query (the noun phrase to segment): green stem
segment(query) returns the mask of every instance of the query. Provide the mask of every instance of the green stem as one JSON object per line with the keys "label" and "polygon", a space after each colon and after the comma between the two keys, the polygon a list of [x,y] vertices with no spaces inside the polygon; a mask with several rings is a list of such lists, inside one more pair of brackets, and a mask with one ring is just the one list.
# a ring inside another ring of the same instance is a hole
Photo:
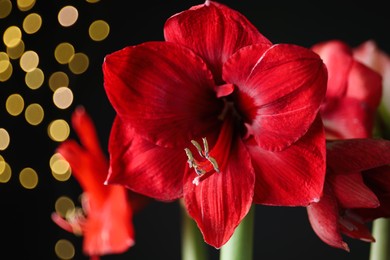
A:
{"label": "green stem", "polygon": [[250,210],[247,215],[236,229],[233,235],[227,243],[221,248],[220,255],[220,260],[252,260],[253,254],[253,246],[254,224],[255,207],[253,204]]}
{"label": "green stem", "polygon": [[370,255],[370,260],[390,260],[390,219],[380,218],[381,219],[376,219],[373,223],[373,230],[372,232],[376,242],[375,242],[371,244]]}
{"label": "green stem", "polygon": [[195,222],[188,214],[184,206],[181,204],[182,214],[182,242],[181,240],[182,246],[182,260],[207,260],[206,244],[200,231]]}

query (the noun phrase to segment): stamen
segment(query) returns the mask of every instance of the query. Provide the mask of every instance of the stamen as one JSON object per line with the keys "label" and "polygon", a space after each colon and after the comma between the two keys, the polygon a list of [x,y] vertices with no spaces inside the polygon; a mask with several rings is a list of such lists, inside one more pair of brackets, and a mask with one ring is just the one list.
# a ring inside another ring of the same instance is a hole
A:
{"label": "stamen", "polygon": [[202,138],[204,147],[202,150],[202,148],[198,142],[194,140],[191,140],[191,142],[195,147],[199,153],[200,157],[206,159],[206,161],[199,161],[194,158],[192,153],[188,147],[184,149],[188,159],[187,161],[189,165],[189,168],[194,168],[195,171],[198,176],[193,180],[193,184],[197,185],[200,183],[201,177],[207,173],[213,170],[216,172],[220,172],[216,159],[214,158],[209,155],[209,148],[208,143],[206,138]]}

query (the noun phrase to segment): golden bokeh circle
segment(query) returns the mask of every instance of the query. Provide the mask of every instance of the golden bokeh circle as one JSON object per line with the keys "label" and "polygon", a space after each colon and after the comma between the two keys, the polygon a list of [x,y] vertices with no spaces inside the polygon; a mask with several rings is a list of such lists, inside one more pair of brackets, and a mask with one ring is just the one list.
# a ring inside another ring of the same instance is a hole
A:
{"label": "golden bokeh circle", "polygon": [[5,72],[7,70],[11,63],[10,62],[8,54],[4,52],[0,52],[0,74]]}
{"label": "golden bokeh circle", "polygon": [[3,128],[0,128],[0,150],[4,150],[8,147],[10,142],[10,138],[9,134],[7,130]]}
{"label": "golden bokeh circle", "polygon": [[58,88],[63,87],[68,87],[69,85],[69,78],[67,74],[61,71],[57,71],[57,72],[52,73],[49,78],[49,82],[48,83],[50,88],[53,92],[57,90]]}
{"label": "golden bokeh circle", "polygon": [[35,170],[29,167],[26,167],[20,172],[19,177],[19,181],[22,186],[27,189],[34,189],[38,184],[38,175]]}
{"label": "golden bokeh circle", "polygon": [[12,10],[12,2],[9,0],[0,0],[0,19],[7,17],[11,12]]}
{"label": "golden bokeh circle", "polygon": [[14,47],[17,45],[18,45],[22,38],[22,32],[19,27],[15,26],[9,26],[5,31],[3,35],[3,40],[4,44],[8,47]]}
{"label": "golden bokeh circle", "polygon": [[56,119],[58,120],[54,120],[49,124],[48,129],[48,134],[50,138],[54,141],[59,142],[61,142],[65,140],[69,137],[70,132],[70,128],[68,123],[65,120],[61,119]]}
{"label": "golden bokeh circle", "polygon": [[56,106],[61,109],[65,109],[69,107],[72,104],[73,100],[73,92],[67,87],[61,87],[57,89],[56,89],[54,93],[53,94],[53,101]]}
{"label": "golden bokeh circle", "polygon": [[67,27],[71,26],[77,21],[78,17],[78,10],[73,6],[69,5],[62,8],[61,9],[58,14],[58,18],[57,16],[59,22],[63,27]]}
{"label": "golden bokeh circle", "polygon": [[34,126],[37,125],[39,125],[42,121],[44,117],[44,111],[42,107],[37,103],[33,103],[28,106],[25,111],[25,118],[28,123]]}
{"label": "golden bokeh circle", "polygon": [[10,179],[12,175],[12,171],[10,165],[6,162],[4,160],[4,165],[2,169],[0,169],[0,183],[7,183]]}
{"label": "golden bokeh circle", "polygon": [[19,94],[15,93],[16,94],[12,94],[7,98],[6,103],[6,109],[9,114],[13,116],[17,116],[22,113],[22,112],[24,108],[24,101],[23,97]]}
{"label": "golden bokeh circle", "polygon": [[35,90],[41,87],[44,81],[44,75],[43,71],[39,68],[35,68],[35,69],[26,73],[25,80],[26,85],[31,89]]}
{"label": "golden bokeh circle", "polygon": [[69,69],[75,74],[81,74],[85,72],[88,69],[89,65],[89,59],[87,55],[83,53],[76,53],[72,58],[69,63]]}
{"label": "golden bokeh circle", "polygon": [[30,50],[23,53],[20,59],[20,67],[21,67],[23,71],[28,72],[33,70],[37,68],[39,64],[39,57],[37,53],[34,51]]}
{"label": "golden bokeh circle", "polygon": [[75,207],[76,208],[74,203],[69,197],[65,196],[61,196],[56,200],[55,205],[55,211],[60,215],[64,217],[68,212],[75,211]]}
{"label": "golden bokeh circle", "polygon": [[25,44],[24,44],[23,40],[20,40],[18,44],[15,46],[11,47],[7,47],[7,53],[9,57],[10,58],[15,60],[16,59],[20,58],[24,52],[25,48]]}
{"label": "golden bokeh circle", "polygon": [[35,5],[36,1],[37,0],[17,0],[17,5],[20,11],[27,11],[31,9]]}
{"label": "golden bokeh circle", "polygon": [[23,27],[24,31],[28,34],[33,34],[37,32],[41,27],[42,23],[42,19],[40,15],[36,13],[32,13],[28,15],[27,15],[23,21]]}
{"label": "golden bokeh circle", "polygon": [[75,49],[74,49],[73,45],[67,42],[62,42],[64,43],[60,43],[55,49],[54,54],[56,61],[61,64],[65,64],[69,63],[75,53]]}
{"label": "golden bokeh circle", "polygon": [[89,27],[89,35],[92,40],[96,41],[100,41],[104,40],[108,36],[110,31],[110,27],[108,23],[103,20],[95,20]]}

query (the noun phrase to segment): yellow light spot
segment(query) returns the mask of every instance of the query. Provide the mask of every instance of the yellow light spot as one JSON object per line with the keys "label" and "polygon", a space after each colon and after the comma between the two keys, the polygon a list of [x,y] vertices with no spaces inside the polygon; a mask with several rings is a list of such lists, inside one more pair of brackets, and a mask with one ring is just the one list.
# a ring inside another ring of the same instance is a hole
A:
{"label": "yellow light spot", "polygon": [[28,106],[25,111],[25,118],[28,123],[32,125],[37,125],[41,123],[43,119],[44,115],[44,111],[42,107],[38,104],[37,103],[33,103]]}
{"label": "yellow light spot", "polygon": [[28,34],[33,34],[37,32],[40,28],[42,24],[42,19],[40,15],[36,13],[32,13],[28,15],[27,15],[24,20],[23,23],[23,27],[24,31]]}
{"label": "yellow light spot", "polygon": [[85,0],[89,3],[96,3],[100,1],[101,0]]}
{"label": "yellow light spot", "polygon": [[27,167],[22,170],[19,175],[19,180],[22,186],[27,189],[33,189],[37,186],[38,182],[38,176],[35,170],[29,167]]}
{"label": "yellow light spot", "polygon": [[97,41],[101,41],[105,39],[108,35],[110,30],[108,23],[102,20],[95,20],[89,27],[89,35],[92,40]]}
{"label": "yellow light spot", "polygon": [[20,40],[21,42],[22,33],[19,27],[15,26],[9,26],[5,31],[3,35],[3,40],[4,44],[8,47],[13,47],[19,44]]}
{"label": "yellow light spot", "polygon": [[21,95],[17,94],[12,94],[7,98],[6,103],[6,109],[9,114],[13,116],[17,116],[18,115],[23,111],[24,107],[24,101]]}
{"label": "yellow light spot", "polygon": [[9,57],[7,53],[3,52],[0,52],[0,73],[2,73],[6,71],[10,65]]}
{"label": "yellow light spot", "polygon": [[19,9],[19,10],[23,11],[27,11],[29,10],[35,5],[36,1],[34,0],[17,0],[17,5]]}
{"label": "yellow light spot", "polygon": [[48,134],[50,138],[54,141],[61,142],[67,139],[70,133],[70,128],[68,124],[65,120],[61,119],[58,119],[51,122],[48,127]]}
{"label": "yellow light spot", "polygon": [[61,9],[58,14],[58,20],[61,25],[65,27],[67,27],[71,26],[77,21],[78,17],[78,11],[75,7],[68,5],[70,6],[66,6]]}
{"label": "yellow light spot", "polygon": [[3,157],[0,155],[0,176],[2,174],[5,168],[6,163]]}
{"label": "yellow light spot", "polygon": [[75,53],[75,51],[74,47],[70,43],[64,42],[65,43],[60,43],[56,48],[54,53],[56,61],[61,64],[65,64],[69,63]]}
{"label": "yellow light spot", "polygon": [[35,90],[42,86],[42,85],[44,81],[44,74],[42,70],[38,68],[35,69],[26,73],[25,80],[26,85],[31,89]]}
{"label": "yellow light spot", "polygon": [[26,72],[32,71],[32,70],[36,69],[39,63],[39,58],[38,54],[34,51],[30,51],[32,50],[24,52],[20,59],[20,67]]}
{"label": "yellow light spot", "polygon": [[4,128],[0,128],[0,150],[5,150],[9,145],[10,141],[10,137],[8,133]]}
{"label": "yellow light spot", "polygon": [[9,63],[8,66],[4,72],[0,72],[0,81],[2,81],[3,82],[8,80],[11,76],[13,72],[13,68],[12,63]]}
{"label": "yellow light spot", "polygon": [[9,0],[0,0],[0,19],[7,17],[11,12],[12,10],[12,2]]}
{"label": "yellow light spot", "polygon": [[60,215],[64,217],[67,213],[69,211],[74,211],[75,209],[75,205],[71,199],[69,197],[65,196],[62,196],[58,198],[55,203],[55,211]]}
{"label": "yellow light spot", "polygon": [[18,44],[16,46],[12,47],[7,47],[7,53],[10,59],[16,59],[20,58],[23,53],[24,53],[25,47],[23,40],[20,40]]}
{"label": "yellow light spot", "polygon": [[87,55],[83,53],[76,53],[72,58],[69,63],[69,69],[75,74],[80,74],[84,73],[87,69],[89,65],[89,59]]}
{"label": "yellow light spot", "polygon": [[61,87],[68,87],[69,83],[69,79],[66,73],[59,71],[58,72],[54,72],[49,78],[49,83],[48,83],[51,90],[54,91]]}
{"label": "yellow light spot", "polygon": [[4,166],[2,172],[0,168],[0,182],[2,183],[6,183],[10,180],[12,173],[11,169],[8,163],[6,162],[4,162]]}
{"label": "yellow light spot", "polygon": [[65,181],[69,179],[71,175],[71,168],[68,162],[58,153],[55,153],[50,160],[50,167],[52,171],[52,174],[55,179],[59,181]]}
{"label": "yellow light spot", "polygon": [[73,92],[67,87],[60,87],[54,92],[53,97],[53,101],[56,106],[61,109],[65,109],[67,108],[72,104],[73,100]]}
{"label": "yellow light spot", "polygon": [[75,254],[75,249],[72,243],[69,241],[65,239],[58,240],[55,246],[55,252],[59,258],[64,260],[73,259],[73,258]]}

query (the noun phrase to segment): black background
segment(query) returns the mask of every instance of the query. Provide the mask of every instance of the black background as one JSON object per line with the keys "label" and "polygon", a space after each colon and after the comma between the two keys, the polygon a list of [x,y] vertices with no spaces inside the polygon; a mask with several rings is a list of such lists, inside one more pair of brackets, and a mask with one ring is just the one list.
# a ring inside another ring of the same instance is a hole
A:
{"label": "black background", "polygon": [[[40,56],[40,66],[48,75],[55,71],[65,71],[70,79],[70,87],[75,95],[73,105],[65,110],[59,110],[51,103],[52,93],[49,89],[46,78],[44,86],[34,91],[24,86],[24,73],[16,69],[11,79],[0,84],[0,127],[6,128],[11,136],[11,146],[1,153],[10,165],[13,173],[11,180],[5,184],[0,184],[0,259],[15,259],[22,256],[31,259],[58,259],[53,250],[55,243],[62,238],[72,241],[76,249],[75,259],[88,259],[82,252],[82,238],[66,232],[55,225],[49,217],[59,196],[66,195],[76,200],[81,190],[74,178],[64,183],[56,181],[50,174],[49,160],[58,144],[48,138],[45,128],[50,121],[57,118],[69,119],[72,111],[78,105],[83,105],[95,121],[102,146],[106,150],[109,133],[114,114],[103,89],[101,65],[105,55],[129,45],[155,40],[163,40],[163,26],[166,19],[172,15],[202,2],[198,1],[166,0],[155,0],[131,2],[102,0],[95,4],[74,0],[48,1],[38,0],[33,9],[27,12],[18,11],[15,0],[11,16],[0,20],[1,33],[10,25],[22,26],[23,17],[32,12],[38,12],[43,18],[42,28],[34,35],[23,35],[27,48],[37,51]],[[232,1],[220,1],[241,12],[268,38],[274,43],[292,43],[308,47],[318,42],[333,39],[344,40],[353,47],[369,39],[374,39],[383,50],[390,52],[389,24],[390,20],[385,7],[374,0],[361,6],[356,4],[344,6],[328,2],[306,5],[293,3],[282,4],[278,1]],[[269,207],[256,205],[256,214],[254,246],[254,259],[368,259],[369,243],[347,239],[351,249],[350,253],[326,245],[312,231],[304,208]],[[169,203],[154,202],[135,216],[136,245],[124,254],[105,256],[101,259],[180,259],[180,209],[177,202]],[[22,116],[10,118],[4,107],[6,98],[14,92],[21,93],[26,103],[39,102],[45,109],[45,120],[40,126],[33,127],[27,124]],[[66,66],[56,63],[53,57],[54,48],[61,42],[71,42],[77,50],[88,54],[90,61],[89,69],[83,75],[73,75]],[[110,24],[110,36],[102,42],[93,42],[88,36],[88,25],[96,19],[103,19]],[[80,17],[74,26],[63,28],[57,23],[57,12],[67,4],[77,7]],[[32,190],[22,188],[18,180],[18,172],[25,167],[33,167],[40,177],[38,187]],[[218,259],[218,251],[210,247],[210,259]]]}

